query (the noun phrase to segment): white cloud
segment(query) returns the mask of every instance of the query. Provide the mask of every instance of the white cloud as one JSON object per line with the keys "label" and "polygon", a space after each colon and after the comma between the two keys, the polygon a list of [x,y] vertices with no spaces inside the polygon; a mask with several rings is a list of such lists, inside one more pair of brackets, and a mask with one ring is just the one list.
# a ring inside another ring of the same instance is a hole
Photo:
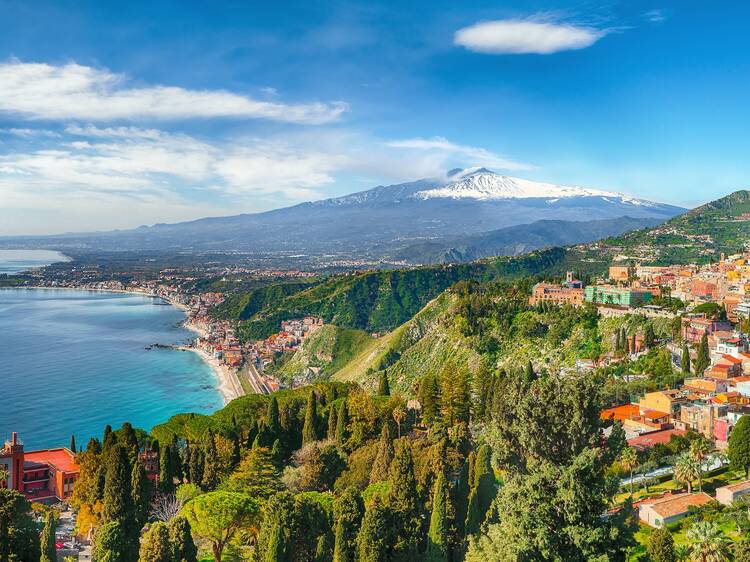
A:
{"label": "white cloud", "polygon": [[0,64],[0,112],[34,119],[99,121],[125,119],[174,119],[227,117],[268,119],[283,122],[307,124],[322,124],[338,120],[349,108],[344,102],[292,104],[264,101],[222,90],[195,90],[159,85],[138,86],[132,84],[126,76],[101,69],[72,63],[59,66],[37,63],[25,63],[14,60]]}
{"label": "white cloud", "polygon": [[648,21],[652,23],[660,23],[666,20],[667,16],[665,14],[662,9],[655,9],[647,11],[642,16]]}
{"label": "white cloud", "polygon": [[454,43],[472,51],[491,54],[549,54],[561,51],[582,49],[590,46],[606,35],[608,31],[589,27],[557,22],[516,19],[506,19],[478,23],[458,30],[454,36]]}
{"label": "white cloud", "polygon": [[458,158],[457,163],[462,166],[469,165],[476,165],[508,170],[525,170],[534,169],[531,165],[511,160],[483,148],[456,144],[442,137],[434,137],[428,139],[418,138],[389,141],[387,145],[393,148],[410,149],[422,151],[427,151],[443,155],[446,161],[451,157]]}

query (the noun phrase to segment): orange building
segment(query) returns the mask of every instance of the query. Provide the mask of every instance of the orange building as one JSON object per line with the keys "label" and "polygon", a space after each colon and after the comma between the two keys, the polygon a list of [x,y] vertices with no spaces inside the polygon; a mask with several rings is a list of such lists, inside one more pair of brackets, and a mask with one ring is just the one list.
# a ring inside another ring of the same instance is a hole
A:
{"label": "orange building", "polygon": [[627,266],[610,266],[608,274],[610,280],[615,281],[628,281],[632,277],[634,273],[634,268]]}
{"label": "orange building", "polygon": [[573,288],[547,283],[537,283],[532,290],[532,294],[529,300],[529,304],[533,306],[543,302],[550,302],[560,305],[568,305],[579,306],[583,304],[584,298],[584,290],[581,288]]}
{"label": "orange building", "polygon": [[79,478],[80,471],[73,452],[66,448],[58,448],[24,452],[23,445],[14,431],[10,441],[6,442],[4,448],[0,450],[0,466],[4,465],[10,476],[9,480],[0,485],[18,490],[24,494],[29,500],[39,502],[54,502],[68,499],[72,494],[75,482]]}

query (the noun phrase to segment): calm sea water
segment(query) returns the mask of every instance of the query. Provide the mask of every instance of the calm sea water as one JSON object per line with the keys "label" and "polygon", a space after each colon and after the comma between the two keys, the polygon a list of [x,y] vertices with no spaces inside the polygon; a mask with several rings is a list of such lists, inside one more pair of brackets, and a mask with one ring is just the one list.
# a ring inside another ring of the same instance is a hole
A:
{"label": "calm sea water", "polygon": [[222,406],[213,372],[195,353],[168,349],[145,350],[145,346],[155,343],[176,344],[190,339],[193,334],[178,325],[185,316],[180,310],[150,298],[126,294],[63,290],[0,289],[0,440],[17,430],[27,449],[68,445],[72,433],[83,447],[91,436],[100,436],[106,423],[118,428],[124,420],[147,430],[178,412],[211,412]]}
{"label": "calm sea water", "polygon": [[61,253],[56,251],[40,250],[0,250],[0,274],[12,274],[31,269],[42,267],[56,262],[69,261],[67,257]]}

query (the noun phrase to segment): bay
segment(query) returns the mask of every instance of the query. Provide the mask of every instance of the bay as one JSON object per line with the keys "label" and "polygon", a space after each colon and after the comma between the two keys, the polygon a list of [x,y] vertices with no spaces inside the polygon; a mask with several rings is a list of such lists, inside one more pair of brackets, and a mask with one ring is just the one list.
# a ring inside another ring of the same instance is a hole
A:
{"label": "bay", "polygon": [[46,266],[58,262],[69,261],[69,258],[60,252],[48,250],[12,250],[0,249],[0,274],[13,274]]}
{"label": "bay", "polygon": [[17,430],[27,449],[67,446],[73,433],[79,446],[85,446],[90,436],[100,437],[106,423],[116,428],[126,421],[146,430],[180,412],[209,413],[223,406],[213,371],[193,352],[145,347],[155,343],[174,345],[188,341],[194,335],[180,325],[185,313],[159,300],[133,294],[54,289],[0,289],[0,439]]}

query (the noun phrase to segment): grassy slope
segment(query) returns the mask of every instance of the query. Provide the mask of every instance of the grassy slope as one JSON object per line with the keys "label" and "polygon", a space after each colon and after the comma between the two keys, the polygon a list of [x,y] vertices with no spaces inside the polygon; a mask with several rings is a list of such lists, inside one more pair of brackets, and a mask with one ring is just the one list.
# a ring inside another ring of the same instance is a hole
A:
{"label": "grassy slope", "polygon": [[299,378],[310,368],[317,368],[321,370],[318,378],[325,379],[350,361],[361,349],[369,344],[372,340],[371,336],[365,331],[342,328],[329,324],[318,330],[306,339],[302,346],[273,374],[285,381],[291,381]]}

